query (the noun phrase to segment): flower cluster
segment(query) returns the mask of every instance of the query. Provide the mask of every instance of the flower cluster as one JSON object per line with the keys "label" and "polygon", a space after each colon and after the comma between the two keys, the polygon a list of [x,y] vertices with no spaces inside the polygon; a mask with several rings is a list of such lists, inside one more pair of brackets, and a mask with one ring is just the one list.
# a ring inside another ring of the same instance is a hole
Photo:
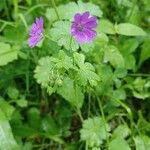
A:
{"label": "flower cluster", "polygon": [[[90,13],[88,11],[81,14],[79,13],[75,14],[74,19],[73,23],[72,21],[71,32],[72,36],[76,39],[79,44],[81,44],[85,42],[92,42],[96,35],[97,34],[95,30],[94,29],[96,28],[97,24],[97,18],[94,16],[90,16]],[[28,42],[30,47],[32,48],[34,47],[40,42],[44,35],[43,34],[44,31],[43,26],[44,22],[42,17],[38,18],[35,19],[37,20],[33,24],[31,28],[29,36],[30,36]]]}

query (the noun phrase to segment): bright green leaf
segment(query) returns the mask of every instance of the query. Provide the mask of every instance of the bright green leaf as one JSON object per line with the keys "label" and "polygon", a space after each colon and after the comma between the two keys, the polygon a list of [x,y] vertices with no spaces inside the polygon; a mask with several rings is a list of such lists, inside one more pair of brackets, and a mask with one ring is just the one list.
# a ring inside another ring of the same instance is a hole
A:
{"label": "bright green leaf", "polygon": [[2,98],[0,96],[0,108],[3,112],[4,113],[6,118],[8,119],[6,120],[11,120],[12,115],[15,109],[13,106],[12,106],[6,101]]}
{"label": "bright green leaf", "polygon": [[47,87],[49,83],[49,79],[50,75],[51,72],[53,67],[53,62],[52,64],[51,60],[49,56],[45,57],[44,57],[39,60],[39,64],[36,68],[35,70],[35,74],[34,76],[39,84],[40,84],[44,87]]}
{"label": "bright green leaf", "polygon": [[87,62],[85,62],[85,56],[83,54],[75,53],[74,54],[74,58],[75,62],[77,65],[79,69],[78,70],[78,76],[77,74],[78,79],[80,82],[80,84],[85,85],[87,84],[88,81],[91,85],[92,86],[97,85],[97,83],[99,80],[99,76],[95,73],[95,69],[93,65]]}
{"label": "bright green leaf", "polygon": [[136,136],[134,139],[136,147],[136,150],[150,150],[150,138],[149,137],[145,135],[140,135],[142,136]]}
{"label": "bright green leaf", "polygon": [[131,149],[128,144],[123,138],[119,136],[120,137],[117,137],[110,142],[109,145],[109,150],[131,150]]}
{"label": "bright green leaf", "polygon": [[76,41],[71,35],[71,22],[67,21],[59,21],[55,23],[53,28],[50,31],[50,35],[51,35],[53,40],[57,42],[59,46],[63,46],[68,50],[72,50],[74,51],[78,49],[79,47],[78,43]]}
{"label": "bright green leaf", "polygon": [[20,150],[20,149],[15,140],[12,133],[11,128],[8,121],[5,116],[5,115],[0,107],[0,149],[3,150]]}
{"label": "bright green leaf", "polygon": [[142,47],[140,58],[140,64],[141,64],[146,60],[149,58],[150,58],[150,38],[149,38],[145,40],[143,45],[142,46]]}
{"label": "bright green leaf", "polygon": [[109,46],[105,49],[104,54],[105,52],[104,57],[104,62],[105,62],[109,61],[111,64],[113,66],[117,68],[124,68],[124,59],[122,55],[118,49],[114,46]]}
{"label": "bright green leaf", "polygon": [[98,31],[101,32],[108,34],[116,34],[116,32],[113,24],[108,20],[106,20],[102,19],[99,24],[98,27]]}
{"label": "bright green leaf", "polygon": [[117,27],[117,33],[122,35],[131,36],[145,36],[146,34],[144,30],[137,26],[129,23],[120,23],[122,24],[118,24]]}
{"label": "bright green leaf", "polygon": [[87,120],[84,120],[82,129],[80,130],[81,140],[86,141],[88,143],[89,147],[93,147],[95,146],[97,147],[101,145],[102,141],[106,139],[107,137],[108,131],[110,130],[108,124],[105,125],[105,124],[102,118],[100,117],[96,117],[92,118],[88,118]]}

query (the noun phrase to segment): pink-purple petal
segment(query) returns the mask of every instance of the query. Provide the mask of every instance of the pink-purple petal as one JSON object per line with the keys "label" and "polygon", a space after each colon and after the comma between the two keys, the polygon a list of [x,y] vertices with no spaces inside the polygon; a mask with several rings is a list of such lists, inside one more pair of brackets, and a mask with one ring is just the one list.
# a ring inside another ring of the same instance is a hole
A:
{"label": "pink-purple petal", "polygon": [[80,22],[81,20],[81,16],[78,12],[74,17],[75,22]]}
{"label": "pink-purple petal", "polygon": [[86,29],[85,33],[87,42],[92,42],[96,35],[97,35],[96,31],[92,30]]}
{"label": "pink-purple petal", "polygon": [[71,33],[75,38],[79,44],[81,44],[85,42],[92,42],[97,34],[96,35],[96,31],[94,29],[96,28],[97,24],[97,18],[95,16],[91,16],[90,18],[90,14],[87,10],[87,12],[85,12],[82,14],[77,13],[74,17],[74,20],[71,27]]}
{"label": "pink-purple petal", "polygon": [[90,15],[88,11],[86,12],[84,12],[81,17],[81,19],[84,23],[85,22],[88,20],[89,15]]}
{"label": "pink-purple petal", "polygon": [[33,23],[33,24],[30,31],[29,36],[30,36],[28,42],[29,45],[32,49],[34,47],[39,43],[43,36],[43,24],[44,22],[42,17],[38,18],[37,17],[35,23]]}

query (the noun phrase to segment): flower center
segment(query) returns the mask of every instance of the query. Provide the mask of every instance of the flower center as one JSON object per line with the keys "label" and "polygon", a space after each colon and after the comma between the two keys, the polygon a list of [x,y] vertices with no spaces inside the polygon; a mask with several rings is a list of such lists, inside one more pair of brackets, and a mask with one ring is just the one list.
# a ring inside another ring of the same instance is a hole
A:
{"label": "flower center", "polygon": [[78,27],[78,31],[81,31],[79,32],[83,31],[84,27],[84,25],[83,24],[79,24]]}

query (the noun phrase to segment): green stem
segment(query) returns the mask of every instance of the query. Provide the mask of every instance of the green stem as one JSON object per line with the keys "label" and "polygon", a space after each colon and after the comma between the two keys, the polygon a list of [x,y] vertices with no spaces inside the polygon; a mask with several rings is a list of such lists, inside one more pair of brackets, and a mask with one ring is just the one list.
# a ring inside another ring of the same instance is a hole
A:
{"label": "green stem", "polygon": [[97,99],[100,110],[104,124],[106,135],[107,149],[109,146],[109,138],[107,132],[107,127],[106,120],[103,109],[101,101],[99,97],[97,95]]}
{"label": "green stem", "polygon": [[57,9],[55,0],[52,0],[52,4],[54,9],[57,16],[58,20],[60,20],[59,14]]}
{"label": "green stem", "polygon": [[82,114],[80,109],[76,109],[78,110],[76,111],[82,123],[83,123],[84,119],[83,120]]}
{"label": "green stem", "polygon": [[16,27],[14,22],[7,21],[0,19],[0,23],[1,22],[11,26]]}

